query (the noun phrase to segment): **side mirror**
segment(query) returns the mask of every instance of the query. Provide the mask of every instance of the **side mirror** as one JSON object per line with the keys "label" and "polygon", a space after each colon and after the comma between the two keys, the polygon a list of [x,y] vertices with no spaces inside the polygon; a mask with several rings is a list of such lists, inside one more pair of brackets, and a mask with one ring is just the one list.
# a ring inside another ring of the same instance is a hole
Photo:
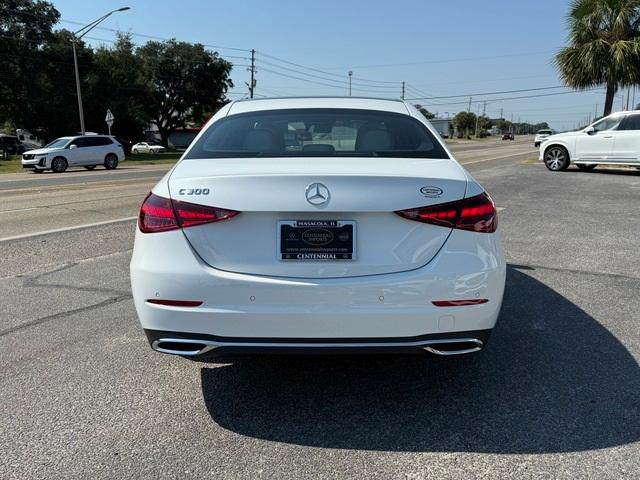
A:
{"label": "side mirror", "polygon": [[77,148],[77,145],[75,144],[73,144],[69,146],[69,149],[73,149]]}
{"label": "side mirror", "polygon": [[588,135],[592,135],[596,133],[596,131],[594,127],[593,126],[589,126],[584,129],[584,132],[588,134]]}

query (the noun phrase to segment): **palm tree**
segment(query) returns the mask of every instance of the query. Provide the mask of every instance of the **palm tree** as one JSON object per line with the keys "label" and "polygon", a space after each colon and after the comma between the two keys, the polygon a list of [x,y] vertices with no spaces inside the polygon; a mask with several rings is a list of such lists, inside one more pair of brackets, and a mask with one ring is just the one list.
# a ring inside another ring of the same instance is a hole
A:
{"label": "palm tree", "polygon": [[640,0],[573,0],[567,20],[569,31],[569,45],[561,50],[555,57],[555,64],[564,83],[568,86],[579,89],[586,89],[606,84],[606,95],[604,115],[611,113],[614,97],[618,88],[640,84]]}

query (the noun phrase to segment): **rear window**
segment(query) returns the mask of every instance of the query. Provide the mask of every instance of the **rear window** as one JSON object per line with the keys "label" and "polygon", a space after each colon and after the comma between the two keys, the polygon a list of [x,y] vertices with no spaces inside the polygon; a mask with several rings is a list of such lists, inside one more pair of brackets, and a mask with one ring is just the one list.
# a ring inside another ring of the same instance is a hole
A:
{"label": "rear window", "polygon": [[232,115],[218,121],[205,131],[186,155],[186,159],[246,157],[332,156],[376,156],[430,158],[448,158],[447,154],[428,129],[417,120],[407,115],[379,111],[340,109],[285,109]]}

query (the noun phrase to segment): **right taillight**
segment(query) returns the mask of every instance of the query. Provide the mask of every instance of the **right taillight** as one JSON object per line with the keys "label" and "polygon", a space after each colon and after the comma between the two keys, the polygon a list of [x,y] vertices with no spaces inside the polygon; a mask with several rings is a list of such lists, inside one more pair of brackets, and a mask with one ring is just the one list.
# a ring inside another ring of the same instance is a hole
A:
{"label": "right taillight", "polygon": [[138,225],[142,233],[149,233],[162,232],[195,226],[229,219],[237,215],[239,212],[220,208],[201,205],[186,202],[176,201],[153,194],[149,193],[142,205],[140,211]]}
{"label": "right taillight", "polygon": [[491,233],[496,231],[498,222],[495,205],[486,192],[476,196],[457,201],[398,211],[394,213],[408,219],[436,225],[478,232]]}

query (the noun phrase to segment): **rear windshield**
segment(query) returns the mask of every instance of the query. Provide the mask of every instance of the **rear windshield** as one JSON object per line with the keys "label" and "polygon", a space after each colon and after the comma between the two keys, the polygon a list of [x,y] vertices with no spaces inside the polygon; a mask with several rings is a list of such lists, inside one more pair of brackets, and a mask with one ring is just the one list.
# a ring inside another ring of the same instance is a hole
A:
{"label": "rear windshield", "polygon": [[215,158],[312,156],[316,157],[375,156],[425,158],[448,158],[447,154],[431,133],[422,123],[407,115],[378,111],[343,109],[283,109],[232,115],[218,121],[205,131],[189,151],[185,158],[190,159]]}

